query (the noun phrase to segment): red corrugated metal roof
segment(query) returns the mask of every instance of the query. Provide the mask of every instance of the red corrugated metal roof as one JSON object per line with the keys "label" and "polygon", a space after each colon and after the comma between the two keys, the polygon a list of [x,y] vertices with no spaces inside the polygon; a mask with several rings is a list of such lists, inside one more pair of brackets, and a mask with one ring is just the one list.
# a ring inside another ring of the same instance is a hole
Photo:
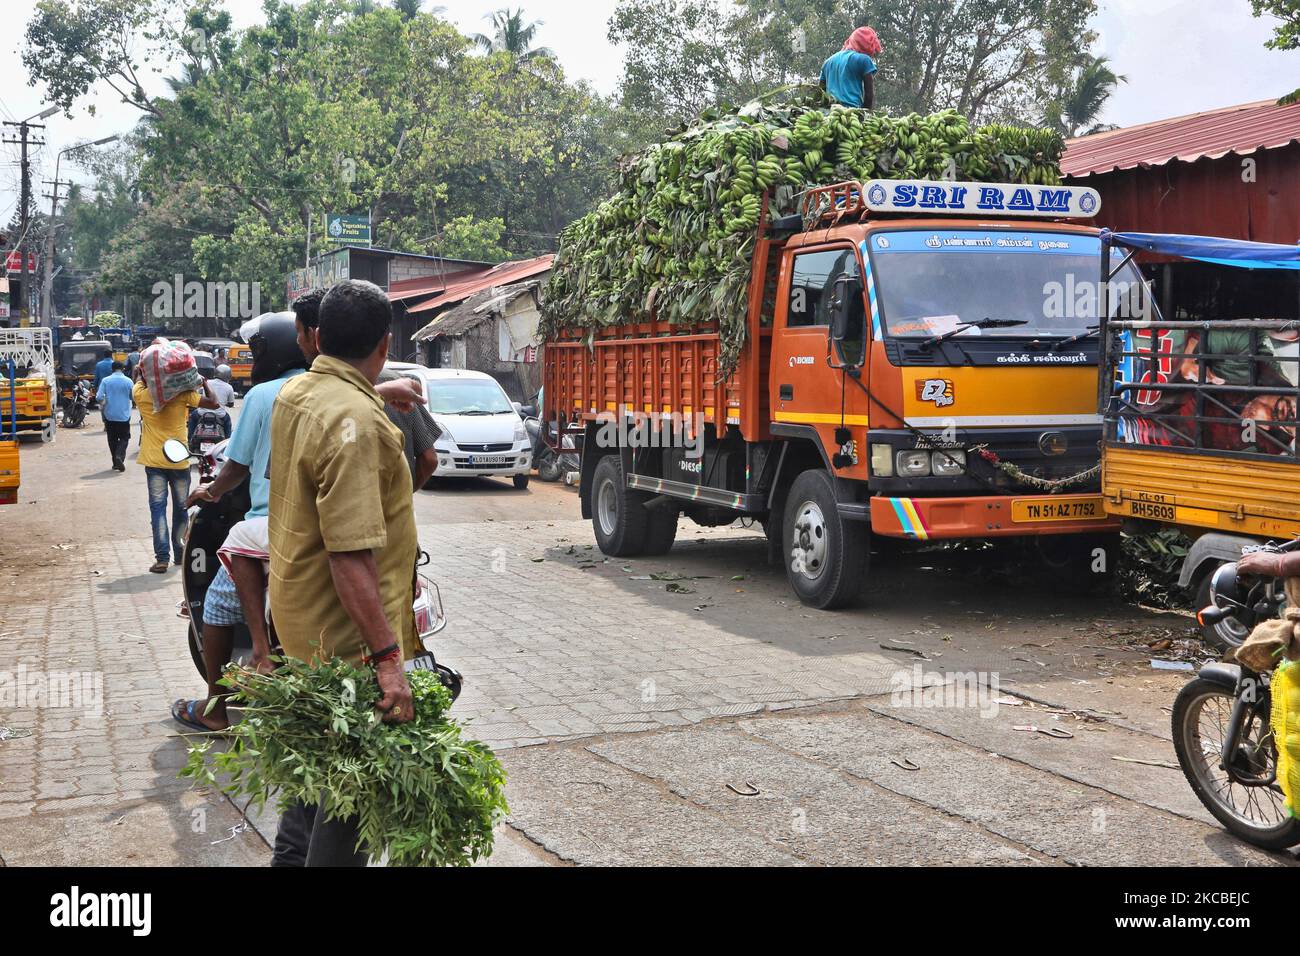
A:
{"label": "red corrugated metal roof", "polygon": [[1279,107],[1275,101],[1268,100],[1174,118],[1069,140],[1061,165],[1065,176],[1078,177],[1139,167],[1160,166],[1176,160],[1190,163],[1203,158],[1217,159],[1229,153],[1246,155],[1261,149],[1277,148],[1300,140],[1300,104]]}
{"label": "red corrugated metal roof", "polygon": [[445,290],[431,299],[410,308],[408,312],[412,314],[430,311],[458,303],[481,291],[500,285],[506,285],[536,276],[551,269],[555,256],[549,255],[533,259],[502,263],[488,271],[459,281],[452,281]]}
{"label": "red corrugated metal roof", "polygon": [[391,283],[388,292],[390,300],[399,301],[444,291],[446,287],[444,280],[436,276],[428,276]]}

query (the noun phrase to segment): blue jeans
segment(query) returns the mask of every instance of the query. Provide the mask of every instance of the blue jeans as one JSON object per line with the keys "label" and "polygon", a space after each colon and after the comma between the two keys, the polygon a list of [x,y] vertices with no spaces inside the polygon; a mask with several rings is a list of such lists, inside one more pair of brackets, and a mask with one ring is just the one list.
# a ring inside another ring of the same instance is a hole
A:
{"label": "blue jeans", "polygon": [[[146,467],[155,557],[158,563],[166,563],[174,556],[176,565],[182,564],[184,557],[184,540],[188,524],[188,513],[185,504],[190,492],[190,468],[169,469]],[[167,507],[169,491],[172,505],[171,540],[170,548],[168,540]]]}

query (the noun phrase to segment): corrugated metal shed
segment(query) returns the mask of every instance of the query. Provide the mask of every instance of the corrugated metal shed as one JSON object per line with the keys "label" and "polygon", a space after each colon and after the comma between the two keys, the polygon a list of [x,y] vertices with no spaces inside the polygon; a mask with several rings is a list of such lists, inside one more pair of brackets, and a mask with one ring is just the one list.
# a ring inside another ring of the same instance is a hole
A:
{"label": "corrugated metal shed", "polygon": [[509,285],[550,271],[555,257],[548,255],[533,259],[502,263],[492,269],[464,280],[451,282],[446,289],[431,299],[410,308],[409,314],[435,311],[460,302],[478,293],[496,286]]}
{"label": "corrugated metal shed", "polygon": [[1069,140],[1061,165],[1066,177],[1078,178],[1119,170],[1162,166],[1176,160],[1189,163],[1202,159],[1216,159],[1232,153],[1245,156],[1263,149],[1280,148],[1300,141],[1300,104],[1279,107],[1275,101],[1268,100],[1179,117]]}
{"label": "corrugated metal shed", "polygon": [[413,336],[413,341],[426,342],[442,336],[453,336],[465,332],[494,317],[520,296],[531,293],[540,286],[540,281],[525,281],[503,288],[495,286],[477,293],[459,305],[444,312]]}

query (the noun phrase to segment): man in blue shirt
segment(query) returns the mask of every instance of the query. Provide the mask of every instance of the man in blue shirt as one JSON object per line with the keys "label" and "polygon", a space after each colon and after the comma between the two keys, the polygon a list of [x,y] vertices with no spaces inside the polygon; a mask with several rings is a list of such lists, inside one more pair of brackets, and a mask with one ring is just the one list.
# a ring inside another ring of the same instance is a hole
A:
{"label": "man in blue shirt", "polygon": [[833,99],[849,107],[871,109],[874,105],[874,75],[878,69],[872,56],[878,56],[882,48],[875,31],[867,26],[854,31],[841,51],[834,54],[823,63],[820,80],[821,85]]}
{"label": "man in blue shirt", "polygon": [[110,372],[99,384],[95,400],[100,404],[114,471],[125,472],[125,459],[131,436],[130,422],[131,416],[133,383],[124,373],[124,365],[120,362],[111,362]]}
{"label": "man in blue shirt", "polygon": [[105,378],[112,374],[115,365],[112,352],[106,350],[102,354],[95,367],[93,390],[97,393],[100,385]]}

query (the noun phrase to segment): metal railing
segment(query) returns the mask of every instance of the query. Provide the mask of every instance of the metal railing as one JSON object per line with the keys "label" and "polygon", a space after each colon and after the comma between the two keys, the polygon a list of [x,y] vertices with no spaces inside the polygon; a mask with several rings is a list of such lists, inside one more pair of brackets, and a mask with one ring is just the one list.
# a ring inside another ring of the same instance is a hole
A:
{"label": "metal railing", "polygon": [[[1300,322],[1289,320],[1216,320],[1184,321],[1111,319],[1107,324],[1103,370],[1105,440],[1122,444],[1189,449],[1226,455],[1298,461],[1296,436],[1300,426],[1300,385],[1300,355],[1277,354],[1273,342],[1276,333],[1300,333]],[[1240,337],[1242,349],[1224,338]],[[1184,335],[1181,350],[1176,341],[1177,333]]]}

